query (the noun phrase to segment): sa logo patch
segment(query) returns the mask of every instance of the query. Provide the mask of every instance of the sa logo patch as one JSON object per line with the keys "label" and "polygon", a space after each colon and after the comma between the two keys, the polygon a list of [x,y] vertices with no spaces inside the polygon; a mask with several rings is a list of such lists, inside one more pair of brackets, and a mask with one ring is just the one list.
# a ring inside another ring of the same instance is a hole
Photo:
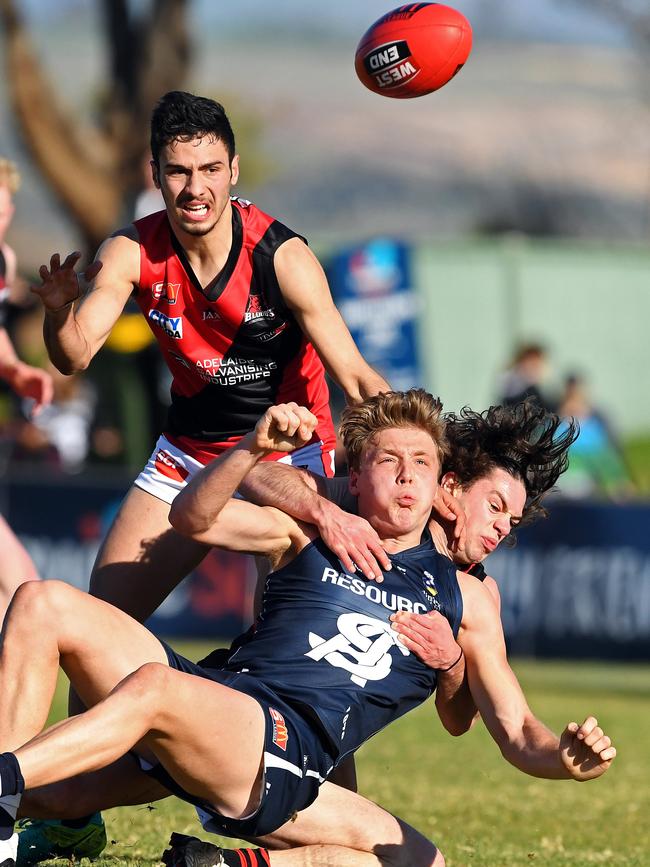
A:
{"label": "sa logo patch", "polygon": [[152,285],[152,297],[156,300],[163,300],[170,304],[175,304],[177,299],[180,287],[180,283],[175,283],[157,282]]}
{"label": "sa logo patch", "polygon": [[273,722],[273,743],[286,753],[288,738],[288,732],[284,718],[279,712],[272,708],[269,708],[269,712]]}

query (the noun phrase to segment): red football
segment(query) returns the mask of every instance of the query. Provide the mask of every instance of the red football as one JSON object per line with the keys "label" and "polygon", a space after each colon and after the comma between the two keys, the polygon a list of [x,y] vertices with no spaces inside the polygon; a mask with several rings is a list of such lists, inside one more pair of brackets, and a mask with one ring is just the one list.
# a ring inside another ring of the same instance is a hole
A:
{"label": "red football", "polygon": [[384,96],[396,98],[411,98],[424,95],[442,87],[461,69],[470,53],[472,42],[471,26],[465,17],[453,8],[437,3],[410,3],[399,7],[385,14],[368,29],[360,41],[355,53],[355,69],[360,80],[369,89]]}

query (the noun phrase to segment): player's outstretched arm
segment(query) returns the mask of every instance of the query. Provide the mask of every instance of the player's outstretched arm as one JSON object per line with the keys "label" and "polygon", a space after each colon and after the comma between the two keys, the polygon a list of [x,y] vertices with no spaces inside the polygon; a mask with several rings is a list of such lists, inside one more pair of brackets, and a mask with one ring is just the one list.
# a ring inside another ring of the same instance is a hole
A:
{"label": "player's outstretched arm", "polygon": [[244,501],[231,499],[246,475],[264,456],[277,451],[289,452],[306,444],[311,438],[317,422],[316,417],[304,407],[291,403],[271,407],[259,420],[255,429],[244,437],[237,446],[231,448],[196,474],[175,499],[170,510],[170,523],[180,532],[198,541],[232,550],[267,554],[286,550],[290,546],[297,529],[297,523],[287,515],[275,509],[260,507]]}
{"label": "player's outstretched arm", "polygon": [[326,545],[340,560],[345,570],[352,574],[358,569],[368,580],[383,581],[381,569],[391,569],[390,561],[380,542],[377,533],[365,519],[345,511],[329,499],[328,495],[334,482],[314,475],[308,471],[273,462],[259,464],[246,476],[239,490],[248,499],[260,505],[273,506],[291,515],[298,520],[315,526]]}
{"label": "player's outstretched arm", "polygon": [[75,270],[81,254],[77,252],[69,254],[62,262],[59,253],[53,254],[48,265],[42,265],[39,270],[41,285],[32,286],[32,292],[41,298],[45,313],[43,333],[50,360],[65,375],[85,369],[103,344],[122,311],[139,278],[140,269],[139,248],[132,232],[127,231],[111,237],[101,245],[95,261],[83,272],[78,274]]}
{"label": "player's outstretched arm", "polygon": [[457,573],[463,596],[463,617],[458,640],[465,654],[469,685],[479,711],[489,731],[506,759],[525,773],[541,778],[587,780],[600,776],[608,768],[616,754],[609,738],[598,727],[594,718],[588,718],[579,728],[574,722],[569,725],[560,739],[532,714],[515,676],[507,662],[503,632],[499,615],[489,590],[470,576]]}
{"label": "player's outstretched arm", "polygon": [[357,403],[377,393],[390,390],[390,384],[367,364],[357,348],[341,316],[333,302],[324,272],[316,257],[300,239],[292,238],[279,247],[274,256],[275,270],[284,299],[297,318],[303,331],[313,344],[328,372],[343,390],[349,403]]}

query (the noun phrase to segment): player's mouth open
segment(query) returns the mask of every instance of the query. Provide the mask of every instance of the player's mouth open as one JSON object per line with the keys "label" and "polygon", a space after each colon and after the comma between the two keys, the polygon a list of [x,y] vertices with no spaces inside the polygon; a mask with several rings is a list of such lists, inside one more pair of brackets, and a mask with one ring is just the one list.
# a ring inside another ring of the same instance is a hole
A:
{"label": "player's mouth open", "polygon": [[209,209],[207,204],[201,203],[185,204],[181,208],[191,219],[199,219],[205,217],[208,213]]}

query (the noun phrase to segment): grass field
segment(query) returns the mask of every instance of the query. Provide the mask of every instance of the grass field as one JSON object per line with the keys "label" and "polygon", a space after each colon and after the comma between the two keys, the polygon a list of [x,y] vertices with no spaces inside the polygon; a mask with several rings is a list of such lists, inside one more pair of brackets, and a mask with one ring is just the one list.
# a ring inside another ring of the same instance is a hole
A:
{"label": "grass field", "polygon": [[[594,713],[613,739],[620,753],[606,778],[586,784],[537,780],[522,774],[506,764],[481,724],[458,740],[447,735],[438,722],[431,702],[380,734],[358,754],[359,791],[406,819],[436,841],[446,856],[448,867],[518,867],[522,865],[648,867],[650,860],[650,666],[522,661],[513,664],[535,713],[558,732],[568,721]],[[116,863],[155,865],[172,829],[199,835],[203,834],[190,806],[171,798],[156,805],[110,811],[106,814],[110,844],[97,867],[115,867]],[[194,644],[175,644],[189,658],[199,658],[205,647]],[[64,705],[60,689],[54,714],[61,715]]]}

